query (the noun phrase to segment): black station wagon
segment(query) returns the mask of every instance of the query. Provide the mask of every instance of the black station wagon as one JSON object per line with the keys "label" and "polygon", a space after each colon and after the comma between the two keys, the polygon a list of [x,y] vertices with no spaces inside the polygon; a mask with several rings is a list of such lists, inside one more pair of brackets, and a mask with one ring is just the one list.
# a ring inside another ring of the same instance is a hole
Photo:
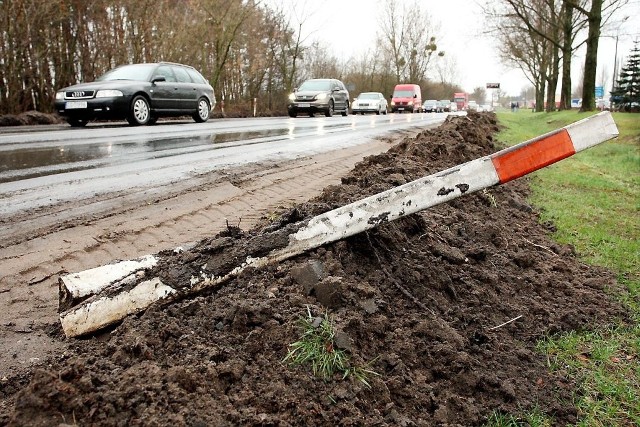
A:
{"label": "black station wagon", "polygon": [[123,65],[113,69],[103,75],[93,82],[78,84],[61,89],[56,93],[55,104],[56,112],[65,117],[70,126],[83,127],[92,119],[125,119],[132,125],[142,125],[153,124],[161,117],[191,115],[196,122],[206,122],[216,102],[212,86],[207,81],[197,70],[190,66],[166,62]]}

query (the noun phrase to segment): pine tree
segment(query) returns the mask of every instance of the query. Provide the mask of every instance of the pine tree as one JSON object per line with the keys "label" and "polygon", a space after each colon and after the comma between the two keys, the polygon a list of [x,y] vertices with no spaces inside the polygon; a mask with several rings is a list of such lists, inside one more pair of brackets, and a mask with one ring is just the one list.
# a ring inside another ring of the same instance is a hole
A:
{"label": "pine tree", "polygon": [[640,49],[636,40],[626,63],[622,68],[616,82],[616,86],[612,92],[612,100],[619,109],[625,111],[640,111]]}

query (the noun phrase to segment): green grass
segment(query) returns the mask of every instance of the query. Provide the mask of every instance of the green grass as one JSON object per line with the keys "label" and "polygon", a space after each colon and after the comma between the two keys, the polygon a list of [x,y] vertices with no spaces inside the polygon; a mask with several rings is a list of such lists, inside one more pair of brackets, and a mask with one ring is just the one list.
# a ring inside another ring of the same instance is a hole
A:
{"label": "green grass", "polygon": [[[541,221],[551,221],[558,229],[554,236],[559,242],[573,245],[585,262],[606,267],[617,273],[620,282],[629,290],[623,295],[614,295],[629,307],[636,323],[611,329],[597,329],[590,332],[569,334],[544,340],[539,347],[548,357],[550,369],[578,380],[580,387],[576,392],[576,404],[580,418],[579,426],[640,425],[640,324],[640,114],[614,113],[613,117],[620,131],[620,137],[585,151],[533,174],[531,202],[541,211]],[[498,140],[505,145],[512,145],[529,139],[591,115],[572,111],[552,113],[532,113],[524,110],[517,113],[499,112],[497,117],[505,129],[499,133]],[[495,414],[499,419],[490,419],[488,425],[534,425],[519,418]],[[497,423],[508,421],[510,417],[512,424]]]}
{"label": "green grass", "polygon": [[300,339],[289,346],[289,350],[283,361],[293,365],[310,365],[314,375],[328,381],[338,374],[344,379],[351,376],[362,383],[367,387],[371,387],[368,378],[373,375],[379,375],[374,371],[370,369],[370,363],[363,367],[351,365],[349,356],[345,350],[337,348],[335,344],[335,328],[332,320],[326,314],[322,317],[314,317],[307,306],[307,316],[300,319],[300,324],[302,331]]}
{"label": "green grass", "polygon": [[495,411],[490,417],[485,425],[488,427],[549,427],[553,426],[552,419],[543,414],[538,408],[535,408],[520,417],[518,417],[508,414],[503,414]]}

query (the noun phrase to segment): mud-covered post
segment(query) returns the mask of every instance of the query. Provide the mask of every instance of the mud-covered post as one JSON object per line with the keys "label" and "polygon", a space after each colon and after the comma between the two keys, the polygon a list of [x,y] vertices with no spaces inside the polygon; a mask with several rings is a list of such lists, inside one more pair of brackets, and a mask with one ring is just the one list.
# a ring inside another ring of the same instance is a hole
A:
{"label": "mud-covered post", "polygon": [[[72,337],[87,334],[120,320],[129,314],[141,311],[156,301],[169,301],[215,287],[233,278],[247,269],[263,266],[290,258],[325,244],[333,242],[470,193],[507,182],[571,156],[578,152],[618,136],[618,130],[609,112],[603,112],[565,127],[498,152],[405,184],[366,198],[265,235],[257,236],[253,252],[226,252],[226,248],[221,250],[217,259],[207,264],[208,275],[195,278],[178,289],[165,285],[160,278],[147,275],[147,268],[135,270],[135,275],[125,268],[120,268],[120,276],[105,285],[103,280],[85,272],[76,274],[75,286],[83,289],[83,301],[72,307],[61,306],[60,319],[66,335]],[[60,280],[61,296],[73,291],[64,288],[69,282],[66,275]],[[94,284],[78,284],[78,280],[94,281]],[[95,292],[89,296],[87,290],[95,287]]]}

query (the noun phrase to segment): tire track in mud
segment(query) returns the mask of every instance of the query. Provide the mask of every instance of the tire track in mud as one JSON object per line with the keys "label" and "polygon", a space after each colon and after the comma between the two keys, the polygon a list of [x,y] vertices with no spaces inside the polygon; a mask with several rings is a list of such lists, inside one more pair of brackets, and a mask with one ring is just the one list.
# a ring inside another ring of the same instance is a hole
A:
{"label": "tire track in mud", "polygon": [[[47,337],[43,330],[53,324],[57,324],[57,307],[58,303],[57,280],[60,274],[82,271],[120,259],[130,259],[189,243],[214,234],[226,227],[228,223],[248,230],[261,218],[270,214],[279,208],[306,201],[328,185],[336,183],[364,157],[386,151],[391,145],[389,141],[377,140],[351,148],[276,164],[253,165],[252,170],[225,170],[226,178],[209,183],[202,183],[202,177],[197,177],[193,187],[161,200],[154,191],[150,199],[139,201],[137,206],[123,205],[119,210],[103,213],[101,217],[60,218],[61,211],[56,207],[51,208],[53,216],[71,227],[33,229],[39,236],[0,248],[0,292],[3,297],[0,301],[0,347],[7,349],[0,357],[0,365],[26,369],[58,349],[63,344]],[[40,212],[38,217],[45,223],[53,223],[52,219]],[[16,233],[24,233],[24,227],[16,223]],[[25,332],[38,336],[24,340]],[[33,218],[24,218],[33,227]],[[177,187],[184,188],[186,183],[178,183]]]}

